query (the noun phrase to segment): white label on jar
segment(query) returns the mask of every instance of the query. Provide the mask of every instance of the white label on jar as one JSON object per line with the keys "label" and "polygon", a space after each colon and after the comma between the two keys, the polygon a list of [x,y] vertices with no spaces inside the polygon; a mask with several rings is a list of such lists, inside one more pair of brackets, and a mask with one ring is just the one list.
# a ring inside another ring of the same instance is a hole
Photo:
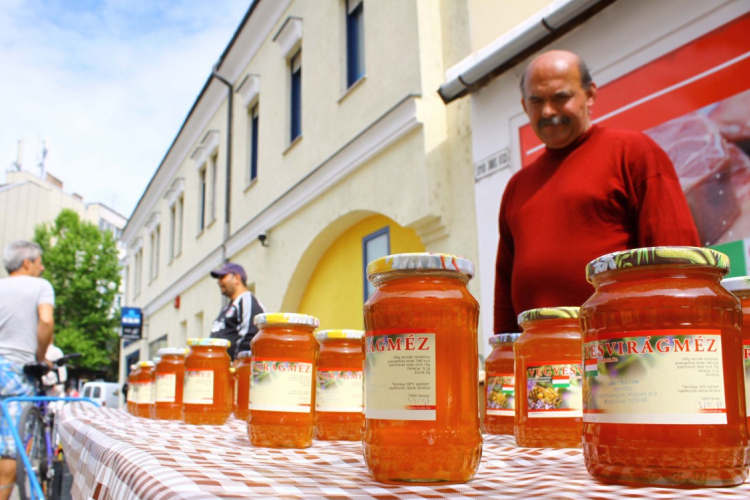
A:
{"label": "white label on jar", "polygon": [[127,393],[127,402],[136,402],[137,400],[138,387],[136,383],[131,383],[128,388]]}
{"label": "white label on jar", "polygon": [[327,412],[338,412],[359,413],[363,412],[363,374],[362,370],[343,368],[318,368],[317,375],[316,411]]}
{"label": "white label on jar", "polygon": [[594,341],[584,343],[585,380],[584,385],[584,421],[593,423],[656,424],[726,424],[727,420],[720,330],[658,330],[599,335]]}
{"label": "white label on jar", "polygon": [[153,382],[138,382],[137,398],[136,402],[139,404],[144,404],[153,403],[153,389],[154,385]]}
{"label": "white label on jar", "polygon": [[514,384],[515,378],[514,374],[488,373],[486,376],[486,415],[499,416],[506,416],[513,417],[515,413],[515,389]]}
{"label": "white label on jar", "polygon": [[307,360],[288,360],[256,358],[251,364],[249,403],[249,410],[255,410],[302,413],[308,413],[312,412],[313,364]]}
{"label": "white label on jar", "polygon": [[171,403],[175,402],[176,394],[176,374],[172,373],[167,373],[161,374],[157,373],[155,381],[155,402],[160,403]]}
{"label": "white label on jar", "polygon": [[392,329],[366,332],[365,382],[365,417],[371,419],[436,421],[436,333],[423,330]]}
{"label": "white label on jar", "polygon": [[214,402],[214,370],[186,370],[184,377],[183,402],[189,404],[207,404],[212,405]]}

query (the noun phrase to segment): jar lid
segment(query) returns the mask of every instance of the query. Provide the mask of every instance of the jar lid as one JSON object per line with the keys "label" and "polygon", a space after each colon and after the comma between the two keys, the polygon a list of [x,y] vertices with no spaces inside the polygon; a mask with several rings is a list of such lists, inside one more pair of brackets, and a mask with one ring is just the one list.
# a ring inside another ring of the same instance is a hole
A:
{"label": "jar lid", "polygon": [[156,365],[160,362],[162,358],[159,356],[157,356],[152,359],[152,362]]}
{"label": "jar lid", "polygon": [[489,338],[489,344],[492,345],[503,343],[511,343],[516,341],[521,335],[521,333],[503,333],[499,334],[495,334]]}
{"label": "jar lid", "polygon": [[139,361],[138,366],[138,367],[142,368],[147,367],[147,368],[151,368],[155,367],[155,363],[151,361]]}
{"label": "jar lid", "polygon": [[467,275],[469,278],[473,278],[475,274],[474,266],[472,262],[461,257],[449,254],[437,253],[404,253],[400,254],[389,255],[375,260],[369,263],[367,267],[368,280],[374,275],[396,270],[432,270],[451,271]]}
{"label": "jar lid", "polygon": [[292,313],[265,313],[256,315],[254,319],[255,326],[269,325],[299,324],[309,326],[316,328],[319,326],[319,319],[311,315]]}
{"label": "jar lid", "polygon": [[240,351],[236,356],[236,359],[241,359],[250,358],[252,353],[252,351],[248,350],[244,351]]}
{"label": "jar lid", "polygon": [[330,330],[324,330],[316,333],[315,337],[320,341],[327,339],[361,339],[364,335],[364,331],[360,330],[336,329],[332,329]]}
{"label": "jar lid", "polygon": [[750,291],[750,276],[743,276],[741,277],[728,278],[721,281],[721,285],[727,290],[732,292],[739,291]]}
{"label": "jar lid", "polygon": [[191,338],[187,340],[188,346],[205,346],[228,347],[232,344],[230,341],[226,339],[212,338]]}
{"label": "jar lid", "polygon": [[586,276],[589,283],[597,275],[611,270],[654,265],[694,265],[706,267],[712,267],[728,272],[730,264],[729,259],[726,255],[712,249],[695,247],[679,246],[674,247],[663,246],[659,247],[650,247],[631,249],[607,254],[591,261],[586,267]]}
{"label": "jar lid", "polygon": [[521,313],[518,317],[518,324],[522,326],[525,323],[531,321],[565,319],[575,319],[579,318],[579,307],[555,307],[553,308],[541,308],[528,310]]}
{"label": "jar lid", "polygon": [[161,348],[157,350],[157,355],[162,357],[169,355],[184,356],[188,353],[188,349],[182,348],[166,347],[168,348]]}

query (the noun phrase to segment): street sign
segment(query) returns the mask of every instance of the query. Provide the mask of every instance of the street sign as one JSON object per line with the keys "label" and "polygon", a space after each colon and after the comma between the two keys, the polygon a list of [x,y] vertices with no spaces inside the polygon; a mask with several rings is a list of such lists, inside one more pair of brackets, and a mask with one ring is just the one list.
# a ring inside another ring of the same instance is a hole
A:
{"label": "street sign", "polygon": [[128,340],[139,340],[142,336],[142,322],[143,324],[142,312],[140,308],[126,307],[121,307],[121,338]]}

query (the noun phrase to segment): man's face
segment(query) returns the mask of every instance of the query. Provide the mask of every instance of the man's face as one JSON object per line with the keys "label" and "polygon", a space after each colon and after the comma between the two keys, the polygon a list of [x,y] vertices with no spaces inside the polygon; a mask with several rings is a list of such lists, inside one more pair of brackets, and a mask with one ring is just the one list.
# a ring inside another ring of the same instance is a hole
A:
{"label": "man's face", "polygon": [[227,274],[222,276],[217,280],[222,294],[227,297],[231,298],[233,295],[237,286],[238,276],[233,274]]}
{"label": "man's face", "polygon": [[41,255],[34,260],[26,260],[29,264],[29,275],[35,277],[40,277],[43,272],[45,268],[43,265]]}
{"label": "man's face", "polygon": [[590,89],[584,89],[581,84],[580,72],[576,63],[563,59],[540,58],[540,60],[533,62],[527,72],[524,84],[524,95],[522,105],[529,118],[533,131],[548,148],[555,149],[563,148],[572,143],[590,127],[590,108],[594,103],[596,95],[596,86],[592,83]]}

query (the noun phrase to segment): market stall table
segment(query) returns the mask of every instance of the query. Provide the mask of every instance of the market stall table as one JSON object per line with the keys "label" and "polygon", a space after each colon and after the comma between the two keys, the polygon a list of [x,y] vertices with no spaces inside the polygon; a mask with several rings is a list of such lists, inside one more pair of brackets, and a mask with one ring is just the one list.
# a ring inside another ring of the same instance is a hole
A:
{"label": "market stall table", "polygon": [[63,408],[60,431],[69,466],[74,475],[73,499],[140,499],[157,500],[239,498],[344,499],[473,498],[668,499],[750,499],[750,482],[737,487],[684,490],[661,488],[632,488],[595,482],[586,472],[580,450],[525,449],[516,447],[513,437],[486,435],[482,461],[476,477],[467,484],[426,486],[400,486],[377,483],[371,477],[364,463],[359,442],[316,442],[308,449],[278,449],[254,448],[249,444],[245,423],[233,419],[224,426],[191,426],[179,422],[157,421],[134,417],[124,411],[70,404]]}

